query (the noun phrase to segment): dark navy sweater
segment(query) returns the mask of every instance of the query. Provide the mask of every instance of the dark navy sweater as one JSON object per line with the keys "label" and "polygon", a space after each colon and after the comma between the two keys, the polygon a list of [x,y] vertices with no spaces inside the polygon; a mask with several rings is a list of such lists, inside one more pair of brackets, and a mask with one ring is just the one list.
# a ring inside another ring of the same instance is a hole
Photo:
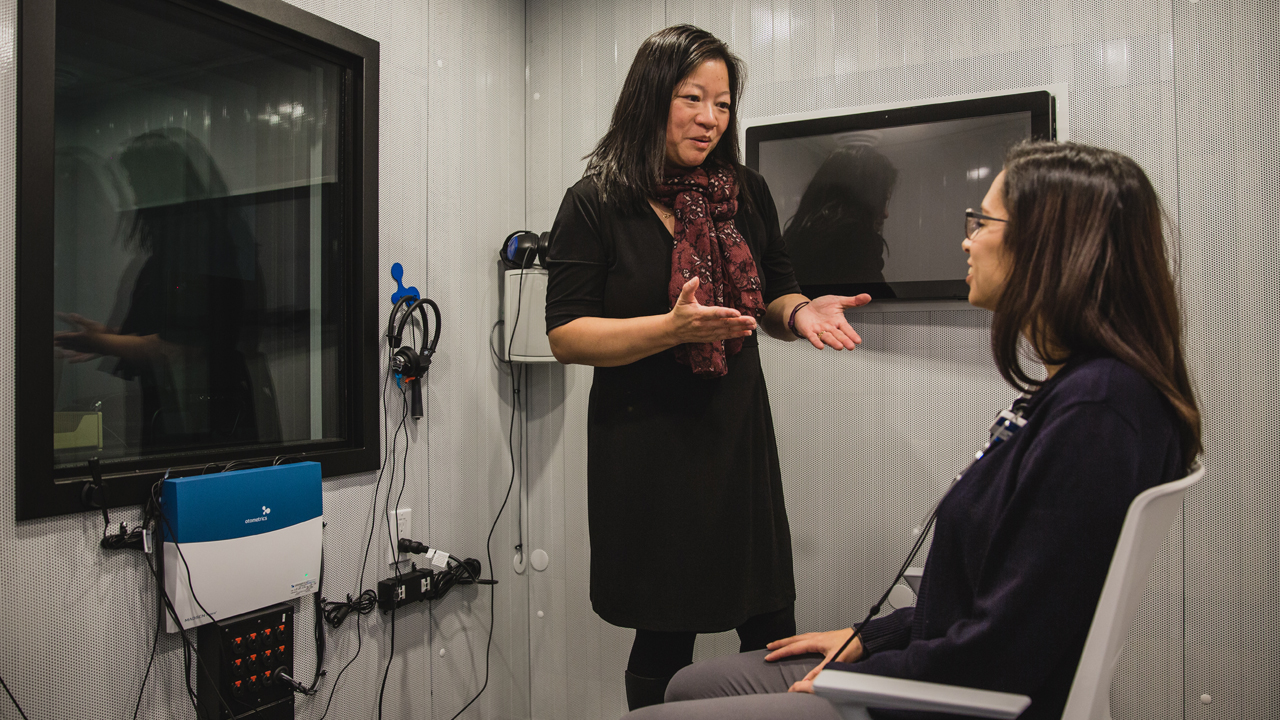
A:
{"label": "dark navy sweater", "polygon": [[[868,657],[856,663],[831,666],[860,672],[1023,694],[1033,698],[1022,719],[1060,718],[1128,506],[1142,490],[1183,476],[1179,438],[1172,410],[1160,393],[1134,370],[1111,357],[1071,361],[1031,397],[1026,426],[973,465],[942,500],[916,607],[902,609],[868,624],[862,633]],[[937,714],[874,710],[876,718],[943,717]]]}

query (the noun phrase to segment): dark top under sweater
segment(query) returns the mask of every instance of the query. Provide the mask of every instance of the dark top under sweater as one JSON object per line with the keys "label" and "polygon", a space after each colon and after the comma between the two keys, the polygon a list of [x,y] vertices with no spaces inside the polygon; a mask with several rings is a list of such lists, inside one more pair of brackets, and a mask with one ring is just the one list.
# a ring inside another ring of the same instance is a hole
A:
{"label": "dark top under sweater", "polygon": [[[1033,699],[1022,720],[1057,718],[1061,716],[1128,506],[1141,491],[1183,476],[1180,444],[1172,410],[1157,390],[1134,370],[1111,357],[1071,361],[1031,398],[1028,425],[969,469],[942,501],[916,607],[902,609],[868,624],[863,633],[868,658],[853,664],[836,663],[831,666],[866,673],[1023,694]],[[875,718],[940,718],[940,714],[877,710]]]}

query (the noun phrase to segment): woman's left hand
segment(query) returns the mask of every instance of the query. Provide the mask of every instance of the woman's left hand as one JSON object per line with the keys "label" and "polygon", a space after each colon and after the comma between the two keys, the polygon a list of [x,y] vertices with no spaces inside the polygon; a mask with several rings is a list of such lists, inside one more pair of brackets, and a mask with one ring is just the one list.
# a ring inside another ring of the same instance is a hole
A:
{"label": "woman's left hand", "polygon": [[868,304],[872,298],[867,294],[861,294],[853,297],[828,295],[815,298],[802,308],[795,316],[795,329],[817,349],[829,347],[839,350],[852,350],[863,341],[848,323],[844,314],[846,310]]}
{"label": "woman's left hand", "polygon": [[[786,638],[769,643],[766,647],[771,651],[764,658],[766,662],[770,662],[793,656],[813,653],[823,655],[823,660],[808,672],[804,678],[790,686],[788,692],[813,692],[813,681],[830,661],[856,662],[863,654],[860,638],[846,644],[853,632],[852,627],[841,630],[822,632],[812,632]],[[843,648],[838,658],[834,655]]]}

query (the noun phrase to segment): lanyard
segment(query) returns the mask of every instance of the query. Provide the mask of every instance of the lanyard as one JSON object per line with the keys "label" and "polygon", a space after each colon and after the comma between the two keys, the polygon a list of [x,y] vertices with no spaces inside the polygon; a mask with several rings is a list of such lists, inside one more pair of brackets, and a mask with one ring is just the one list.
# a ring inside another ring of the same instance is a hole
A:
{"label": "lanyard", "polygon": [[[990,451],[1016,434],[1028,421],[1025,416],[1030,396],[1024,393],[1012,403],[1009,408],[1000,412],[989,429],[989,439],[966,468],[954,478],[947,492],[980,460]],[[936,503],[927,520],[918,530],[918,534],[915,544],[897,574],[884,593],[862,621],[854,626],[854,632],[831,657],[838,658],[855,638],[859,636],[863,627],[878,613],[895,585],[901,580],[911,563],[917,555],[937,516],[938,509],[945,494]]]}

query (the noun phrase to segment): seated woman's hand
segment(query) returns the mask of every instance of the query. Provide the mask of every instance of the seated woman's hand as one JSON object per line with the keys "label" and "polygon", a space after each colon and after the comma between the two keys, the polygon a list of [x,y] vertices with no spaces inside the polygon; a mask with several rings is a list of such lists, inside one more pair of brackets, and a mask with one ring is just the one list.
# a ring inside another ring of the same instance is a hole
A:
{"label": "seated woman's hand", "polygon": [[789,688],[789,692],[813,692],[812,682],[829,661],[853,662],[859,659],[863,653],[860,639],[856,639],[847,646],[837,659],[835,654],[853,633],[852,627],[841,630],[805,633],[769,643],[766,648],[771,651],[765,658],[766,661],[775,661],[791,656],[814,653],[823,655],[824,659],[801,680],[796,682]]}
{"label": "seated woman's hand", "polygon": [[670,312],[676,344],[712,342],[750,336],[758,324],[755,318],[743,315],[737,309],[717,306],[704,306],[697,301],[695,294],[701,282],[696,276],[684,284],[677,302]]}

